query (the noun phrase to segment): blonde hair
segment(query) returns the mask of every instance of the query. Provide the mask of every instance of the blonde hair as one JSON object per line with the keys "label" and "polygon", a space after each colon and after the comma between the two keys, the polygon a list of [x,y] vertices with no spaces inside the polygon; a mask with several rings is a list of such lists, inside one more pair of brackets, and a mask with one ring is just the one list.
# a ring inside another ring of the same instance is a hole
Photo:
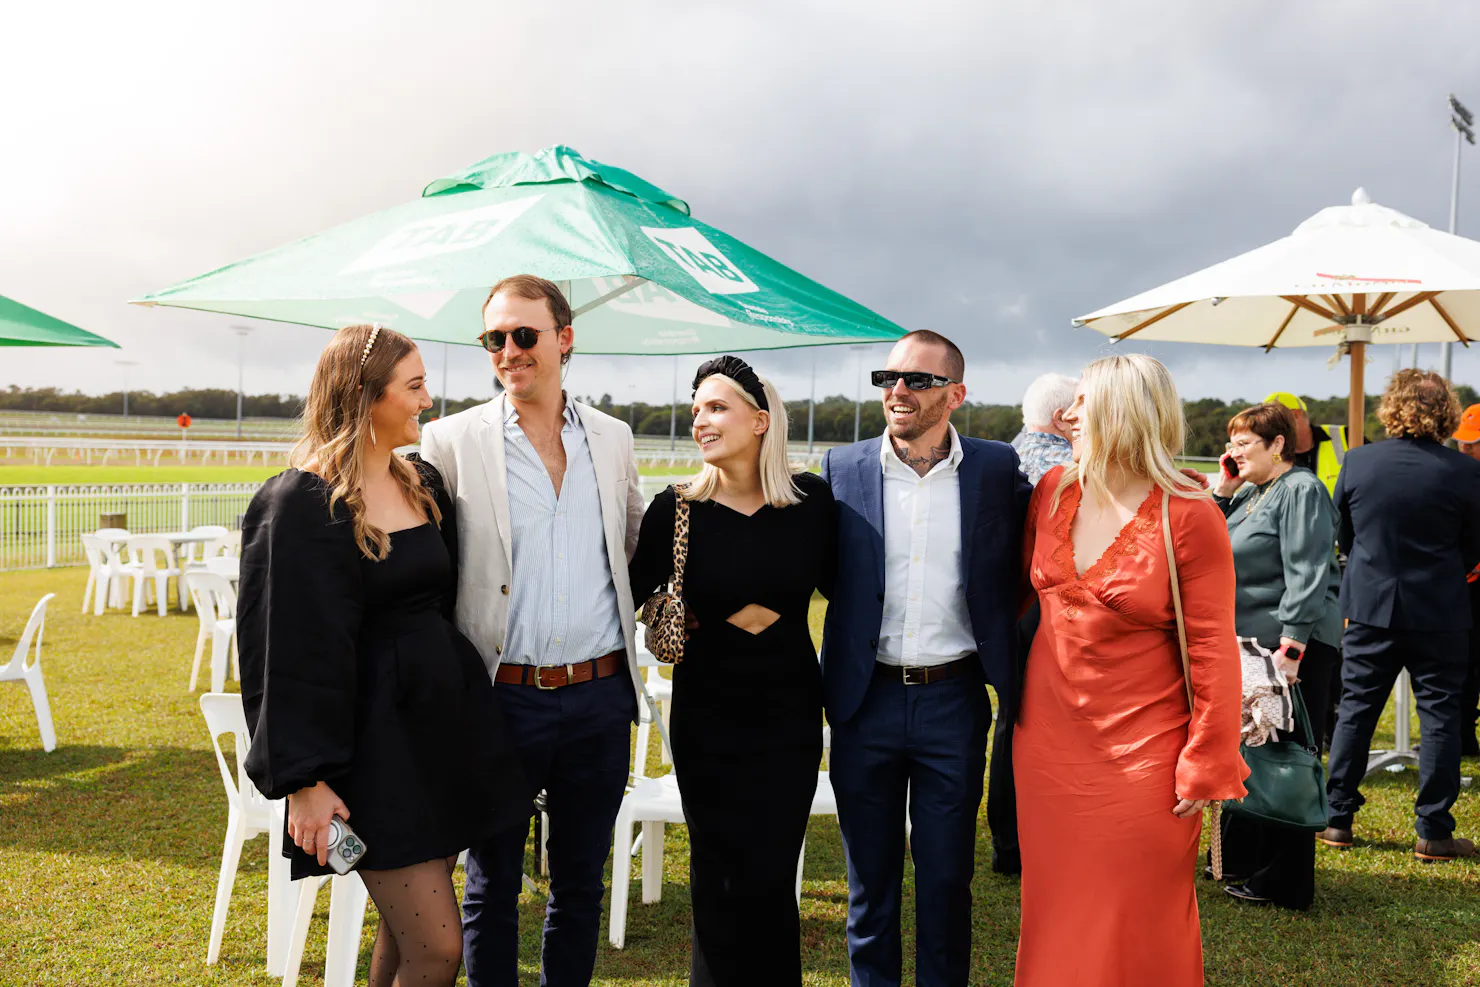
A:
{"label": "blonde hair", "polygon": [[1174,496],[1193,499],[1209,496],[1205,490],[1178,469],[1175,459],[1185,445],[1186,426],[1182,406],[1169,370],[1157,360],[1141,353],[1107,357],[1089,364],[1080,379],[1084,400],[1080,416],[1081,456],[1064,470],[1050,504],[1050,513],[1056,512],[1063,492],[1076,481],[1103,501],[1110,500],[1107,478],[1112,469],[1152,480],[1153,484]]}
{"label": "blonde hair", "polygon": [[[408,337],[387,328],[356,324],[339,330],[321,353],[307,397],[302,421],[304,434],[289,454],[289,465],[320,475],[331,487],[329,511],[341,500],[350,509],[355,542],[366,557],[378,561],[386,559],[391,544],[387,533],[367,521],[363,496],[365,447],[372,442],[371,408],[394,378],[396,365],[417,348]],[[422,484],[414,468],[393,452],[390,463],[391,472],[407,502],[441,522],[440,512],[430,491]]]}
{"label": "blonde hair", "polygon": [[[795,482],[787,454],[788,419],[784,403],[772,383],[767,378],[759,377],[768,405],[769,426],[761,439],[759,454],[759,471],[763,495],[767,505],[780,508],[800,503],[803,497]],[[706,463],[698,474],[676,487],[681,496],[690,501],[706,501],[712,498],[718,487],[720,469]],[[711,374],[704,380],[715,379],[725,382],[749,405],[759,411],[759,403],[737,381],[723,374]]]}

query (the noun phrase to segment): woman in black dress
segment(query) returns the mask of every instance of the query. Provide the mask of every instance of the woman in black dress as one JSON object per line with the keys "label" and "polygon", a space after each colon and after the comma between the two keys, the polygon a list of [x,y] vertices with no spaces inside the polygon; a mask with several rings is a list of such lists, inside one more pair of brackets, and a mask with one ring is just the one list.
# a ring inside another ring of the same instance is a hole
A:
{"label": "woman in black dress", "polygon": [[800,929],[793,882],[816,786],[822,748],[821,676],[807,621],[813,591],[829,589],[835,525],[830,487],[816,475],[792,473],[786,461],[786,411],[774,388],[737,357],[727,356],[703,364],[694,380],[693,435],[706,465],[679,493],[672,486],[657,496],[646,512],[630,570],[634,599],[643,600],[671,578],[676,497],[689,500],[691,526],[683,592],[691,624],[682,662],[675,667],[672,736],[674,763],[690,838],[693,923],[691,983],[701,985],[801,984]]}
{"label": "woman in black dress", "polygon": [[305,437],[292,453],[293,468],[268,481],[253,499],[244,521],[238,624],[244,712],[252,738],[245,769],[264,796],[288,799],[286,850],[294,879],[332,872],[324,865],[331,817],[348,820],[367,848],[358,868],[381,916],[368,982],[374,987],[402,984],[453,985],[462,959],[460,918],[451,875],[459,851],[530,814],[531,807],[481,658],[449,621],[454,601],[456,545],[452,504],[435,469],[394,455],[393,448],[417,441],[419,414],[430,405],[421,358],[409,338],[375,325],[341,329],[320,357],[305,409]]}

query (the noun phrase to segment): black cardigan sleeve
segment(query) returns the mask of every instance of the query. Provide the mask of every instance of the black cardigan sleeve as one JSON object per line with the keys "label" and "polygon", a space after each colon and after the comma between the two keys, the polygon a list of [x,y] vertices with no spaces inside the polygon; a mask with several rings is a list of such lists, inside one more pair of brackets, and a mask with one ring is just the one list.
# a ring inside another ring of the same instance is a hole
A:
{"label": "black cardigan sleeve", "polygon": [[629,565],[629,578],[634,604],[640,609],[650,596],[668,583],[673,573],[673,542],[677,495],[671,485],[656,496],[647,508],[641,523],[637,546]]}
{"label": "black cardigan sleeve", "polygon": [[347,511],[340,505],[331,516],[326,485],[315,475],[292,469],[268,481],[253,499],[244,519],[237,629],[244,710],[252,740],[245,767],[248,775],[265,796],[275,800],[322,780],[330,784],[347,772],[354,750],[358,640],[363,607],[362,571]]}

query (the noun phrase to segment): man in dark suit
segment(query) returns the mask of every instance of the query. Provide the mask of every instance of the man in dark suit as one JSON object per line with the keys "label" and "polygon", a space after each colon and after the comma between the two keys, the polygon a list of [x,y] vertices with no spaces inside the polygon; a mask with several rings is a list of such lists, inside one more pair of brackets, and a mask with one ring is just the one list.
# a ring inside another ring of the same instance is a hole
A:
{"label": "man in dark suit", "polygon": [[1350,450],[1336,488],[1339,546],[1349,557],[1341,588],[1342,612],[1349,622],[1344,635],[1343,693],[1330,756],[1330,826],[1318,837],[1330,846],[1351,847],[1353,817],[1364,801],[1359,791],[1375,726],[1400,670],[1409,670],[1419,717],[1421,735],[1415,857],[1429,862],[1474,856],[1474,842],[1453,836],[1455,822],[1450,810],[1460,791],[1461,694],[1465,683],[1471,617],[1465,576],[1480,559],[1480,463],[1442,445],[1460,421],[1459,407],[1446,382],[1437,374],[1405,369],[1394,376],[1378,410],[1389,440]]}
{"label": "man in dark suit", "polygon": [[992,711],[984,685],[990,681],[999,694],[999,716],[1009,717],[1018,686],[1015,656],[1023,522],[1032,488],[1007,444],[961,437],[949,424],[949,413],[965,401],[964,360],[957,346],[934,332],[918,331],[901,338],[873,382],[882,389],[888,436],[828,451],[822,466],[838,503],[838,576],[826,616],[822,657],[824,700],[832,731],[831,770],[849,877],[848,950],[854,987],[895,987],[901,981],[901,892],[908,811],[916,906],[916,983],[924,987],[963,987],[968,982],[971,942],[971,881]]}

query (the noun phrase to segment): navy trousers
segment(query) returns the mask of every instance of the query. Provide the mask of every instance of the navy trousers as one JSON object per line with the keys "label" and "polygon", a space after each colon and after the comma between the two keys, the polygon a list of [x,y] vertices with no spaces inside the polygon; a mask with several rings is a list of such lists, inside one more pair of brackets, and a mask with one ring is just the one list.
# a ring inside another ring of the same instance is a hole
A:
{"label": "navy trousers", "polygon": [[1460,790],[1461,695],[1466,673],[1469,632],[1400,630],[1381,628],[1350,622],[1343,637],[1342,695],[1330,756],[1328,789],[1332,827],[1347,828],[1365,800],[1359,791],[1375,726],[1401,669],[1408,668],[1420,725],[1419,774],[1415,829],[1421,839],[1443,839],[1452,836],[1456,824],[1450,810]]}
{"label": "navy trousers", "polygon": [[964,987],[968,982],[971,945],[971,885],[992,709],[980,671],[926,685],[905,686],[901,680],[875,677],[857,714],[845,723],[832,725],[830,776],[836,797],[849,881],[847,941],[853,987],[899,987],[902,969],[900,918],[907,810],[912,828],[909,846],[915,872],[916,950],[915,983],[922,987]]}
{"label": "navy trousers", "polygon": [[[544,789],[550,825],[548,841],[550,888],[543,931],[541,987],[587,987],[592,976],[598,939],[605,863],[611,846],[613,827],[628,777],[630,729],[637,708],[632,682],[624,670],[609,677],[545,692],[532,686],[501,684],[494,689],[534,794]],[[463,907],[464,957],[469,987],[516,987],[518,983],[518,912],[529,820],[468,850]]]}

